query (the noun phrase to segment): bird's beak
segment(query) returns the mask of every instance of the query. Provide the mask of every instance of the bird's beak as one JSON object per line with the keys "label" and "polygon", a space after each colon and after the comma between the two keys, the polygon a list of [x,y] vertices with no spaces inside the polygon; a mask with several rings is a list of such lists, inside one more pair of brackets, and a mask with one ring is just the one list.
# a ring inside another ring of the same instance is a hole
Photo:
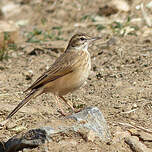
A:
{"label": "bird's beak", "polygon": [[89,41],[91,42],[101,39],[101,37],[92,37],[94,38],[90,38]]}

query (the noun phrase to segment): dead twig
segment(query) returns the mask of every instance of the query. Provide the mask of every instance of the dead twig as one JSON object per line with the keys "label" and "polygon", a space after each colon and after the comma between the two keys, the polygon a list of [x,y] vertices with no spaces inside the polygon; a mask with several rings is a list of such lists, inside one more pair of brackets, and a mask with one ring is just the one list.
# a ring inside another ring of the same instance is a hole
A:
{"label": "dead twig", "polygon": [[122,114],[128,114],[137,110],[138,109],[133,109],[129,111],[122,112]]}
{"label": "dead twig", "polygon": [[126,123],[118,122],[119,125],[121,125],[125,126],[139,129],[144,131],[148,133],[152,133],[152,130],[145,128],[141,126],[136,126],[136,125],[132,123],[133,124]]}

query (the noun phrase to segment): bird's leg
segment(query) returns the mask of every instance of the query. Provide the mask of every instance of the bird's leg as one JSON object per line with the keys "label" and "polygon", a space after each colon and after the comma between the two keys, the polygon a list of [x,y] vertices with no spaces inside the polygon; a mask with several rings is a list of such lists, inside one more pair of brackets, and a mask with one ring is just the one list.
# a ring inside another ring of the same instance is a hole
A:
{"label": "bird's leg", "polygon": [[61,98],[72,110],[74,113],[74,109],[73,106],[69,103],[68,102],[63,96],[58,96]]}
{"label": "bird's leg", "polygon": [[56,100],[57,105],[59,106],[60,112],[64,117],[66,115],[63,110],[58,98],[56,95],[54,95]]}

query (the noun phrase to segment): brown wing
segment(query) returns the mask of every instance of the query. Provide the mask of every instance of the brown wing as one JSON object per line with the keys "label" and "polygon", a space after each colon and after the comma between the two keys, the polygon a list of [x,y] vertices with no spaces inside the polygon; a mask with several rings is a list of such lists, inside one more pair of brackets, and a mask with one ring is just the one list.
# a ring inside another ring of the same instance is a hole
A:
{"label": "brown wing", "polygon": [[70,52],[63,53],[45,73],[41,76],[26,90],[25,89],[25,93],[26,91],[41,87],[43,85],[47,83],[48,82],[54,81],[54,80],[58,79],[58,78],[70,73],[74,71],[76,66],[75,67],[75,63],[79,60],[77,60],[78,53],[74,51],[70,51]]}

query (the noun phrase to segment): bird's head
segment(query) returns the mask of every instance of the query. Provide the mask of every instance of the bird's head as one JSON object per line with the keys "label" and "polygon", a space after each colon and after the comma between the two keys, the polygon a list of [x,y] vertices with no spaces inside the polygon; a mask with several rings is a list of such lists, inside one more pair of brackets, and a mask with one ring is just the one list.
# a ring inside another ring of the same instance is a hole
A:
{"label": "bird's head", "polygon": [[86,52],[90,43],[96,40],[101,39],[101,37],[91,37],[84,33],[79,33],[77,34],[76,34],[73,36],[72,37],[70,41],[69,40],[68,48],[74,48],[78,50],[86,50]]}

